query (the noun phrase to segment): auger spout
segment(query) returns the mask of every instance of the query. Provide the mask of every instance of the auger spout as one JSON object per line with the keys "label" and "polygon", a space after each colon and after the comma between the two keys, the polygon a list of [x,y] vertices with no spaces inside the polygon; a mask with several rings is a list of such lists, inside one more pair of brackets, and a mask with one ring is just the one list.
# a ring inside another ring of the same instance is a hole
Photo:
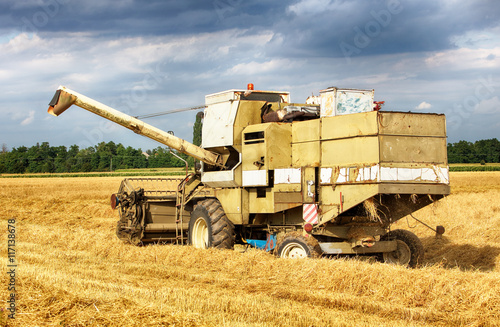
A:
{"label": "auger spout", "polygon": [[73,104],[104,118],[105,118],[131,130],[138,134],[145,136],[201,161],[209,165],[223,167],[220,155],[204,149],[146,123],[134,117],[128,115],[85,96],[60,85],[49,105],[48,113],[55,116],[59,116]]}

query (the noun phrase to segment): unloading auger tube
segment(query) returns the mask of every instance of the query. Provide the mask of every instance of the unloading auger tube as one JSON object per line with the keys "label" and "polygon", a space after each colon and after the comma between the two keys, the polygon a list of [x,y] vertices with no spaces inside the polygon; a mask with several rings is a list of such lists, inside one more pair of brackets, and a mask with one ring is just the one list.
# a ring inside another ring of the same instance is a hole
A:
{"label": "unloading auger tube", "polygon": [[204,149],[184,140],[174,136],[142,121],[112,108],[60,85],[49,105],[48,113],[55,116],[59,116],[61,114],[73,104],[125,127],[137,133],[157,141],[178,151],[202,161],[206,164],[223,168],[220,155]]}

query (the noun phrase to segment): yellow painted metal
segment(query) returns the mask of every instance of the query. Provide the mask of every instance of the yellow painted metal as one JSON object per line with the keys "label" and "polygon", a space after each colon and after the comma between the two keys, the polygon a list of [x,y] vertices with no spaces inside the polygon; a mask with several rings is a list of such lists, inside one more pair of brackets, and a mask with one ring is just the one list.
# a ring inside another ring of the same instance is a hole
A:
{"label": "yellow painted metal", "polygon": [[321,167],[321,150],[320,141],[312,141],[314,142],[292,143],[292,167]]}
{"label": "yellow painted metal", "polygon": [[315,119],[313,120],[293,122],[292,127],[292,141],[294,144],[297,143],[305,142],[318,141],[320,138],[320,125],[321,119]]}
{"label": "yellow painted metal", "polygon": [[234,224],[241,224],[248,223],[249,214],[248,205],[248,191],[242,188],[224,188],[215,190],[215,195],[220,202],[229,220]]}
{"label": "yellow painted metal", "polygon": [[300,122],[294,122],[292,125],[292,167],[319,167],[321,162],[320,137],[320,119],[319,119]]}
{"label": "yellow painted metal", "polygon": [[274,193],[272,188],[250,188],[249,191],[249,209],[251,213],[275,213],[274,202]]}
{"label": "yellow painted metal", "polygon": [[243,171],[260,170],[265,170],[268,168],[266,154],[266,146],[265,141],[263,138],[261,143],[248,143],[243,145],[243,158],[242,167]]}
{"label": "yellow painted metal", "polygon": [[437,184],[415,183],[382,183],[378,185],[378,193],[387,194],[414,194],[437,195],[448,195],[450,192],[450,186],[443,184]]}
{"label": "yellow painted metal", "polygon": [[261,123],[261,112],[260,110],[265,103],[265,101],[254,101],[240,100],[238,110],[235,120],[234,125],[234,136],[233,147],[234,147],[241,151],[242,139],[242,132],[247,126]]}
{"label": "yellow painted metal", "polygon": [[302,198],[302,194],[299,192],[275,192],[274,195],[274,212],[278,212],[286,210],[297,207],[302,206],[303,203]]}
{"label": "yellow painted metal", "polygon": [[286,168],[291,167],[291,161],[292,157],[291,148],[291,140],[292,136],[291,129],[291,124],[285,123],[270,123],[267,129],[266,147],[268,162],[268,169]]}
{"label": "yellow painted metal", "polygon": [[345,184],[347,185],[325,186],[321,186],[319,192],[322,205],[329,205],[335,207],[329,211],[324,212],[320,219],[320,224],[324,223],[333,219],[343,212],[344,212],[367,199],[370,198],[378,193],[378,184]]}
{"label": "yellow painted metal", "polygon": [[321,139],[324,140],[348,138],[354,137],[374,135],[378,134],[378,112],[372,112],[352,114],[332,117],[327,117],[321,118]]}
{"label": "yellow painted metal", "polygon": [[410,135],[419,136],[442,137],[446,137],[446,125],[445,116],[441,114],[421,114],[398,112],[378,112],[379,120],[379,133],[385,135]]}
{"label": "yellow painted metal", "polygon": [[301,187],[301,183],[296,183],[280,184],[276,184],[276,182],[274,186],[274,190],[276,193],[283,192],[301,192],[302,188]]}
{"label": "yellow painted metal", "polygon": [[[248,126],[243,131],[243,171],[260,170],[271,170],[279,168],[287,168],[291,167],[292,155],[292,148],[291,144],[292,132],[292,126],[288,123],[268,123]],[[260,138],[252,138],[255,136]]]}
{"label": "yellow painted metal", "polygon": [[447,164],[447,152],[446,137],[407,136],[380,135],[380,161],[383,162],[416,163]]}
{"label": "yellow painted metal", "polygon": [[[379,162],[379,140],[377,135],[372,136],[357,137],[342,139],[329,140],[321,142],[322,166],[324,167],[341,166],[356,166],[370,164]],[[347,116],[338,116],[341,117],[348,117]]]}
{"label": "yellow painted metal", "polygon": [[[67,107],[74,104],[97,115],[112,121],[137,133],[145,136],[177,150],[182,153],[189,155],[208,164],[216,166],[222,166],[218,154],[208,151],[193,144],[163,131],[155,127],[94,100],[76,92],[61,86],[58,90],[60,90],[59,102],[69,99]],[[60,115],[65,109],[58,113],[54,112],[55,107],[50,107],[48,111],[54,115]]]}

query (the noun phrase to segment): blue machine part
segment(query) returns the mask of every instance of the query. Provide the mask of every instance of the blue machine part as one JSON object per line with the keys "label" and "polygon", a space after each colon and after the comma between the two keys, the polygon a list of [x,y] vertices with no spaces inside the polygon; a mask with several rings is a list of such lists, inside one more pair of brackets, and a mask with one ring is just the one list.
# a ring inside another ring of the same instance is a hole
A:
{"label": "blue machine part", "polygon": [[266,251],[267,252],[271,251],[275,248],[277,239],[276,235],[272,234],[268,234],[267,236],[267,240],[247,239],[246,242],[252,246]]}

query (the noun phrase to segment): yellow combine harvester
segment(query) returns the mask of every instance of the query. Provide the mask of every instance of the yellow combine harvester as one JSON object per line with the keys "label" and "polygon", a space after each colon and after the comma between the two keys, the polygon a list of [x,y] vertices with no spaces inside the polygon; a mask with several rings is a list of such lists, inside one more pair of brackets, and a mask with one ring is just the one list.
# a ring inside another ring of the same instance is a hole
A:
{"label": "yellow combine harvester", "polygon": [[[230,90],[206,96],[201,148],[64,87],[60,87],[50,104],[49,113],[57,116],[74,104],[201,161],[201,170],[184,178],[127,178],[122,181],[118,193],[112,196],[112,206],[118,208],[120,216],[116,232],[120,239],[136,244],[158,241],[170,241],[180,244],[188,243],[201,248],[233,248],[235,243],[247,243],[289,258],[315,257],[325,254],[377,254],[385,260],[414,267],[423,260],[423,245],[414,234],[405,230],[389,230],[392,223],[449,194],[445,115],[379,111],[373,100],[373,90],[327,88],[306,104],[290,103],[288,92],[245,90]],[[438,227],[438,234],[445,230]]]}

